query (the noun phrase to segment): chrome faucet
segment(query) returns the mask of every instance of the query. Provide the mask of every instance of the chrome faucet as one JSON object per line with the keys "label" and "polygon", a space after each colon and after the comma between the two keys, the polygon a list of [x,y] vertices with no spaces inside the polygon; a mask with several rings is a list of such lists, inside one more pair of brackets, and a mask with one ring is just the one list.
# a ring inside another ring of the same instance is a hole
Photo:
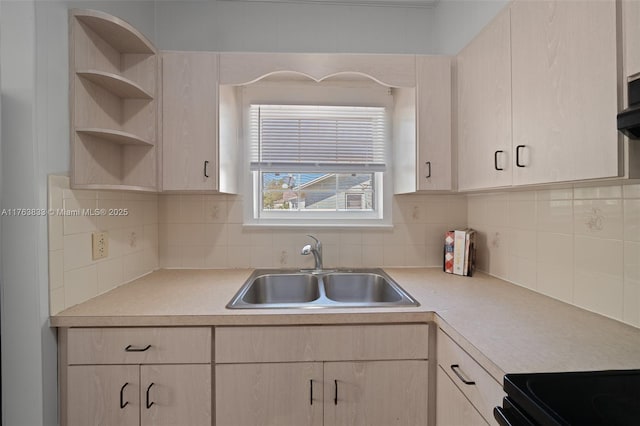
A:
{"label": "chrome faucet", "polygon": [[304,246],[301,251],[301,255],[309,255],[310,253],[314,255],[315,265],[314,272],[318,272],[323,271],[322,248],[322,243],[315,237],[311,235],[306,235],[311,238],[315,241],[315,248],[308,244]]}

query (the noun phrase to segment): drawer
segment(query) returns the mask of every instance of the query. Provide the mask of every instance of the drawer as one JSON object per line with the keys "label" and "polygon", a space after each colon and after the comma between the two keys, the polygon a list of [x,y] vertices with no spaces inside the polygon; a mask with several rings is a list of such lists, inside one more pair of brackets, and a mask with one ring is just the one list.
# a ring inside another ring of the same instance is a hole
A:
{"label": "drawer", "polygon": [[[493,416],[493,408],[501,404],[504,393],[500,384],[495,380],[469,355],[446,334],[438,328],[437,341],[437,358],[439,367],[446,373],[486,420],[491,424],[495,423]],[[463,379],[475,383],[473,384],[464,384]]]}
{"label": "drawer", "polygon": [[329,326],[235,327],[217,327],[215,333],[215,363],[291,362],[296,361],[308,361],[422,359],[428,359],[428,324],[400,324],[395,325]]}
{"label": "drawer", "polygon": [[67,339],[67,364],[72,365],[85,364],[89,365],[98,364],[138,364],[211,363],[211,328],[202,327],[194,328],[169,328],[72,328],[68,330]]}

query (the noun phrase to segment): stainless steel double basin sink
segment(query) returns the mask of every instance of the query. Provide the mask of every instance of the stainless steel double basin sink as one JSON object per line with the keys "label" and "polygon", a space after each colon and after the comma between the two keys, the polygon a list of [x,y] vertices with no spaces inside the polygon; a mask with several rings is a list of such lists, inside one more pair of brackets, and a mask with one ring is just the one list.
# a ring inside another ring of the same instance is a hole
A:
{"label": "stainless steel double basin sink", "polygon": [[420,306],[418,302],[403,289],[381,269],[359,269],[351,270],[312,272],[285,270],[257,270],[253,273],[227,305],[229,309],[306,308],[372,307]]}

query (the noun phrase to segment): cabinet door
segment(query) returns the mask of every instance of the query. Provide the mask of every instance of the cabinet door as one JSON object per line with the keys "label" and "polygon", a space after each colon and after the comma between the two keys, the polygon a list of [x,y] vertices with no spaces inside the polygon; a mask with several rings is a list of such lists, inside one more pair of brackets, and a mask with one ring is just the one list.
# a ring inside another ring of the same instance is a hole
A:
{"label": "cabinet door", "polygon": [[436,426],[486,426],[488,424],[470,402],[445,373],[438,366],[437,370],[436,399]]}
{"label": "cabinet door", "polygon": [[510,186],[512,177],[512,158],[511,147],[512,143],[511,124],[511,64],[510,23],[509,8],[500,13],[457,57],[457,78],[458,180],[459,190],[466,190]]}
{"label": "cabinet door", "polygon": [[417,190],[452,190],[451,146],[451,58],[442,56],[416,56],[417,112],[417,137],[418,145]]}
{"label": "cabinet door", "polygon": [[333,362],[325,363],[325,390],[324,394],[325,408],[324,416],[325,426],[345,425],[356,426],[382,426],[403,425],[410,426],[427,424],[427,389],[428,361],[375,361],[353,362]]}
{"label": "cabinet door", "polygon": [[218,62],[217,54],[210,52],[165,52],[162,56],[162,85],[163,89],[162,102],[162,166],[163,190],[217,190],[217,167],[216,148],[217,144]]}
{"label": "cabinet door", "polygon": [[109,426],[113,425],[130,426],[139,425],[139,367],[134,365],[124,366],[120,365],[106,366],[87,366],[68,366],[67,371],[67,380],[66,401],[61,402],[66,405],[67,426]]}
{"label": "cabinet door", "polygon": [[556,1],[514,2],[511,12],[512,60],[513,147],[523,146],[514,155],[519,154],[521,167],[514,167],[514,184],[530,184],[618,176],[619,142],[616,126],[617,102],[616,4],[614,0],[592,1]]}
{"label": "cabinet door", "polygon": [[308,425],[319,426],[323,425],[323,398],[322,363],[265,363],[261,364],[230,364],[216,365],[216,426],[246,426],[251,425],[274,426],[303,426]]}
{"label": "cabinet door", "polygon": [[192,364],[190,365],[144,365],[140,367],[140,389],[141,413],[140,417],[142,426],[180,425],[185,426],[210,426],[212,422],[212,398],[211,365]]}
{"label": "cabinet door", "polygon": [[624,75],[628,77],[640,73],[640,3],[636,0],[624,0],[621,2],[623,19],[624,49]]}

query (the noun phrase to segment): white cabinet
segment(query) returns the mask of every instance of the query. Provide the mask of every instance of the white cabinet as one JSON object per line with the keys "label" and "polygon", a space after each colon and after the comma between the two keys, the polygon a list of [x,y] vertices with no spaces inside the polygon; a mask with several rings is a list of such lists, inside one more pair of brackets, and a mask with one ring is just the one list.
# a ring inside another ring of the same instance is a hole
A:
{"label": "white cabinet", "polygon": [[512,153],[511,120],[511,64],[510,19],[509,9],[505,9],[457,56],[457,129],[458,151],[458,189],[469,190],[510,186],[512,182],[513,157]]}
{"label": "white cabinet", "polygon": [[163,158],[162,163],[162,187],[163,191],[174,190],[216,190],[218,185],[217,178],[217,160],[216,151],[218,128],[217,118],[218,114],[218,57],[216,53],[208,52],[162,52],[162,86],[163,90],[162,117]]}
{"label": "white cabinet", "polygon": [[500,384],[481,367],[479,363],[475,360],[447,335],[442,330],[438,328],[437,341],[437,358],[438,364],[436,400],[436,426],[447,426],[496,424],[492,413],[495,406],[501,405],[504,393]]}
{"label": "white cabinet", "polygon": [[394,190],[396,194],[428,190],[441,190],[448,191],[453,189],[452,179],[451,108],[451,58],[444,56],[416,56],[416,87],[394,89],[393,143],[394,159]]}
{"label": "white cabinet", "polygon": [[427,423],[428,387],[428,324],[406,324],[401,325],[337,326],[233,327],[216,327],[216,365],[215,369],[216,403],[216,425],[258,425],[360,425],[364,426],[423,425]]}
{"label": "white cabinet", "polygon": [[436,406],[436,426],[486,426],[488,424],[469,400],[465,396],[460,389],[456,386],[451,378],[445,374],[441,366],[437,368],[437,382],[436,393],[437,397]]}
{"label": "white cabinet", "polygon": [[102,425],[139,425],[144,426],[177,425],[210,426],[212,417],[211,328],[75,328],[60,330],[60,358],[61,424],[71,426]]}
{"label": "white cabinet", "polygon": [[511,9],[512,79],[513,143],[513,184],[518,185],[613,177],[619,176],[619,161],[622,157],[616,125],[616,115],[618,110],[617,85],[616,2],[612,0],[586,2],[558,1],[533,2],[523,1],[514,2]]}
{"label": "white cabinet", "polygon": [[623,32],[623,49],[624,75],[628,77],[633,76],[640,73],[640,3],[636,0],[622,0],[621,2],[623,22],[622,20]]}
{"label": "white cabinet", "polygon": [[236,89],[219,85],[218,73],[219,63],[218,54],[213,52],[162,52],[162,191],[216,191],[228,193],[237,193],[239,140],[238,138],[239,114]]}

